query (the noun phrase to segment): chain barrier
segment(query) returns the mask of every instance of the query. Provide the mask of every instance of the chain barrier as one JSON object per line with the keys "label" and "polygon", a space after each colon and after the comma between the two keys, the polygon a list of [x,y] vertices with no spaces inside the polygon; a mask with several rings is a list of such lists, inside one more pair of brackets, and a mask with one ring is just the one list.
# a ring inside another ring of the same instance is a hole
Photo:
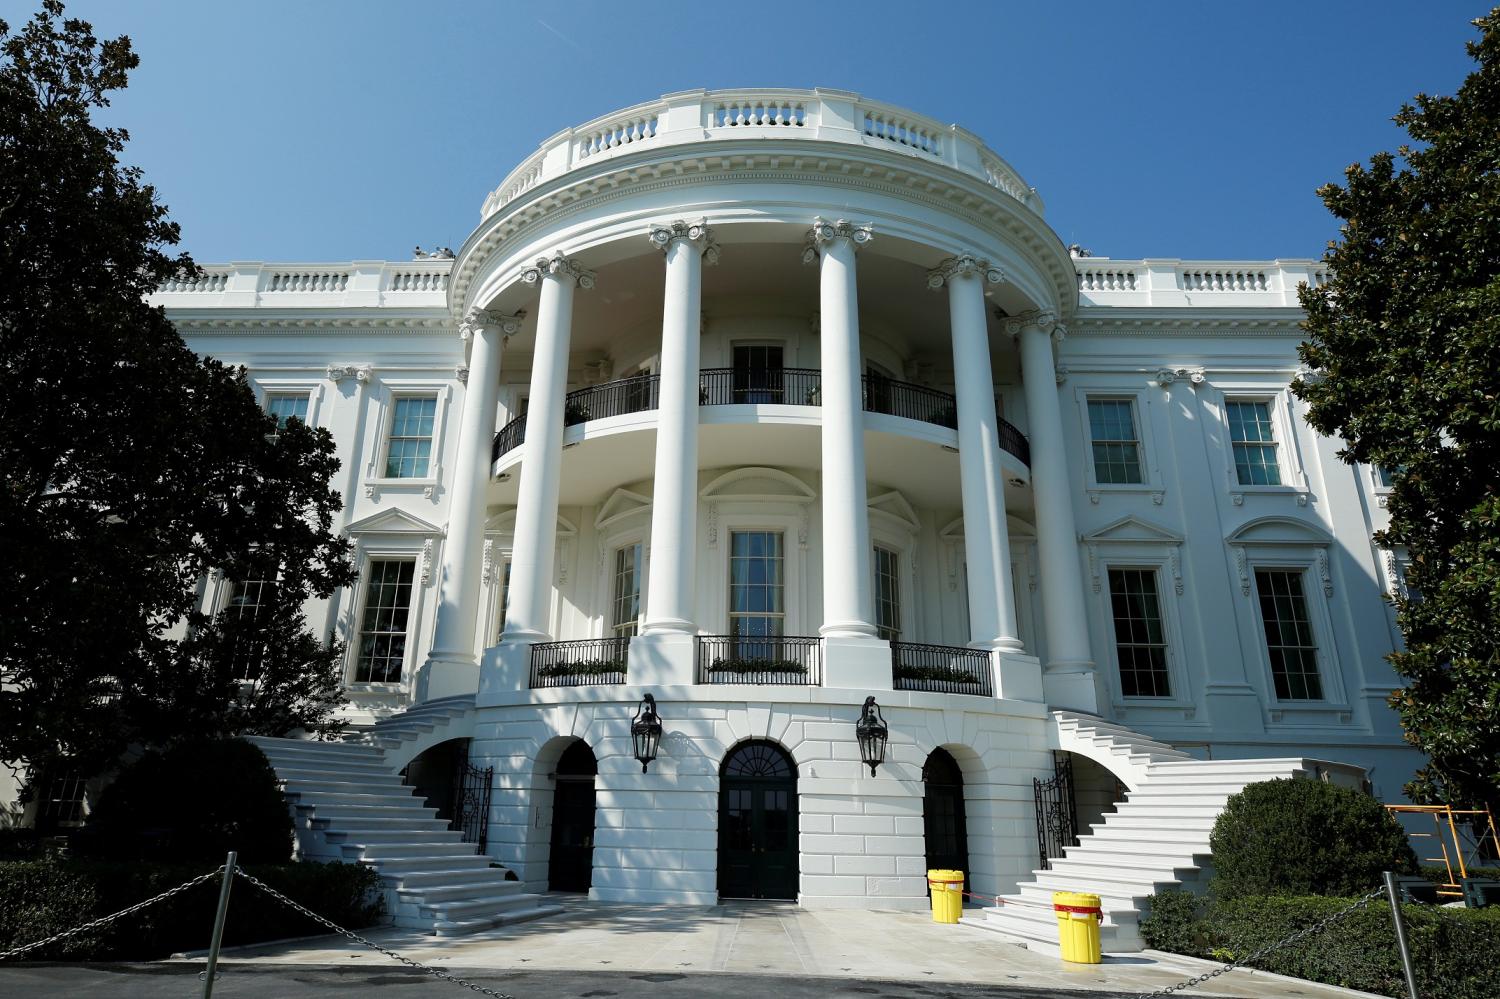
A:
{"label": "chain barrier", "polygon": [[513,999],[513,997],[452,975],[442,970],[425,965],[383,947],[355,933],[308,909],[241,869],[236,869],[234,873],[289,907],[348,939],[438,979],[452,983],[493,999]]}
{"label": "chain barrier", "polygon": [[1316,923],[1228,964],[1180,983],[1163,988],[1153,992],[1139,994],[1136,999],[1154,999],[1197,986],[1244,965],[1253,963],[1265,956],[1323,931],[1338,921],[1348,916],[1386,894],[1386,889],[1382,887],[1374,890],[1360,898],[1348,907],[1333,914]]}
{"label": "chain barrier", "polygon": [[157,895],[112,914],[94,920],[43,939],[1,952],[0,961],[40,948],[63,939],[103,926],[188,890],[199,884],[219,877],[225,869],[223,865],[216,869]]}

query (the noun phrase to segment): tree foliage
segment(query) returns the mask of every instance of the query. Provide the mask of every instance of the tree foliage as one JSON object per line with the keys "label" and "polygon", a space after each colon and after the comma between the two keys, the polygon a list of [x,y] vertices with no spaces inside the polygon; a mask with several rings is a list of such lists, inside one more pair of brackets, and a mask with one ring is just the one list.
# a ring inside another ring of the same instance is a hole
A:
{"label": "tree foliage", "polygon": [[1328,285],[1302,291],[1307,339],[1301,357],[1316,373],[1293,387],[1308,404],[1311,425],[1346,442],[1344,459],[1394,470],[1389,526],[1377,543],[1407,556],[1406,593],[1395,598],[1406,648],[1390,657],[1406,686],[1391,696],[1409,740],[1431,758],[1406,789],[1418,801],[1500,805],[1500,404],[1500,12],[1500,7],[1475,22],[1481,37],[1467,47],[1478,66],[1453,97],[1420,94],[1394,118],[1414,142],[1347,168],[1344,185],[1329,184],[1318,193],[1341,223],[1341,237],[1323,258],[1332,268]]}
{"label": "tree foliage", "polygon": [[[91,772],[110,763],[128,744],[161,745],[177,738],[319,726],[339,697],[336,650],[308,635],[298,609],[308,595],[326,596],[352,578],[347,542],[330,532],[341,499],[328,483],[338,466],[330,436],[294,421],[282,430],[258,406],[242,370],[194,355],[148,295],[165,280],[197,273],[188,255],[172,253],[180,232],[138,169],[119,162],[128,134],[92,120],[139,62],[126,37],[100,42],[86,22],[64,18],[59,0],[44,0],[42,10],[16,35],[0,21],[0,475],[0,760],[33,766],[61,757]],[[197,614],[201,582],[213,568],[233,580],[279,580],[254,639],[265,647],[260,679],[245,698],[232,674],[245,642],[245,623]]]}

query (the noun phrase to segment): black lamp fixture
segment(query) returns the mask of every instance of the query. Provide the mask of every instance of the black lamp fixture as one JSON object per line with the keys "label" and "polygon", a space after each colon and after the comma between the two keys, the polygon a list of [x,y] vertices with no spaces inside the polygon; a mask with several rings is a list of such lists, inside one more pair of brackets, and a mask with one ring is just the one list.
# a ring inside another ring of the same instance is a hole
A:
{"label": "black lamp fixture", "polygon": [[889,731],[873,695],[867,697],[862,708],[860,717],[856,724],[856,735],[859,745],[862,762],[870,767],[871,777],[875,776],[879,764],[884,761]]}
{"label": "black lamp fixture", "polygon": [[641,763],[643,773],[647,772],[649,763],[655,760],[663,731],[653,694],[645,693],[631,726],[631,735],[635,759]]}

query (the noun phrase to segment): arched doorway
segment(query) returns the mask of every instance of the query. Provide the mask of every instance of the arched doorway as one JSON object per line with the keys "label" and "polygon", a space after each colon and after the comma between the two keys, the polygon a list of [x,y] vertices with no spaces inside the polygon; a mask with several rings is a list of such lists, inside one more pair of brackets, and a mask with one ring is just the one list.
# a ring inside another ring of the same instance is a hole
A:
{"label": "arched doorway", "polygon": [[796,899],[798,885],[798,859],[796,765],[788,753],[777,744],[761,740],[753,740],[734,746],[721,765],[718,885],[720,898]]}
{"label": "arched doorway", "polygon": [[938,747],[927,758],[922,771],[924,786],[923,809],[926,864],[928,869],[953,869],[965,872],[967,882],[969,871],[963,780],[961,771],[952,754]]}
{"label": "arched doorway", "polygon": [[561,892],[588,892],[591,887],[595,817],[595,780],[597,773],[597,759],[585,742],[575,740],[563,753],[556,768],[549,864],[549,890]]}

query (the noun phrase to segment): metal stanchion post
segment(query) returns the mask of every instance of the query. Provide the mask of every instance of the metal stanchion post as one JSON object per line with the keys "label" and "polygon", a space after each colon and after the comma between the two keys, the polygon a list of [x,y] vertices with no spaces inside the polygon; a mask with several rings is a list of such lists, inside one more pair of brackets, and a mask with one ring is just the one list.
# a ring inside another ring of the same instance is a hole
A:
{"label": "metal stanchion post", "polygon": [[237,855],[237,851],[229,851],[223,870],[221,888],[204,976],[203,999],[211,999],[216,971],[231,889],[235,874]]}
{"label": "metal stanchion post", "polygon": [[1414,971],[1410,955],[1404,922],[1400,910],[1400,900],[1393,872],[1387,871],[1384,875],[1385,887],[1392,913],[1399,953],[1407,985],[1409,999],[1419,999]]}

